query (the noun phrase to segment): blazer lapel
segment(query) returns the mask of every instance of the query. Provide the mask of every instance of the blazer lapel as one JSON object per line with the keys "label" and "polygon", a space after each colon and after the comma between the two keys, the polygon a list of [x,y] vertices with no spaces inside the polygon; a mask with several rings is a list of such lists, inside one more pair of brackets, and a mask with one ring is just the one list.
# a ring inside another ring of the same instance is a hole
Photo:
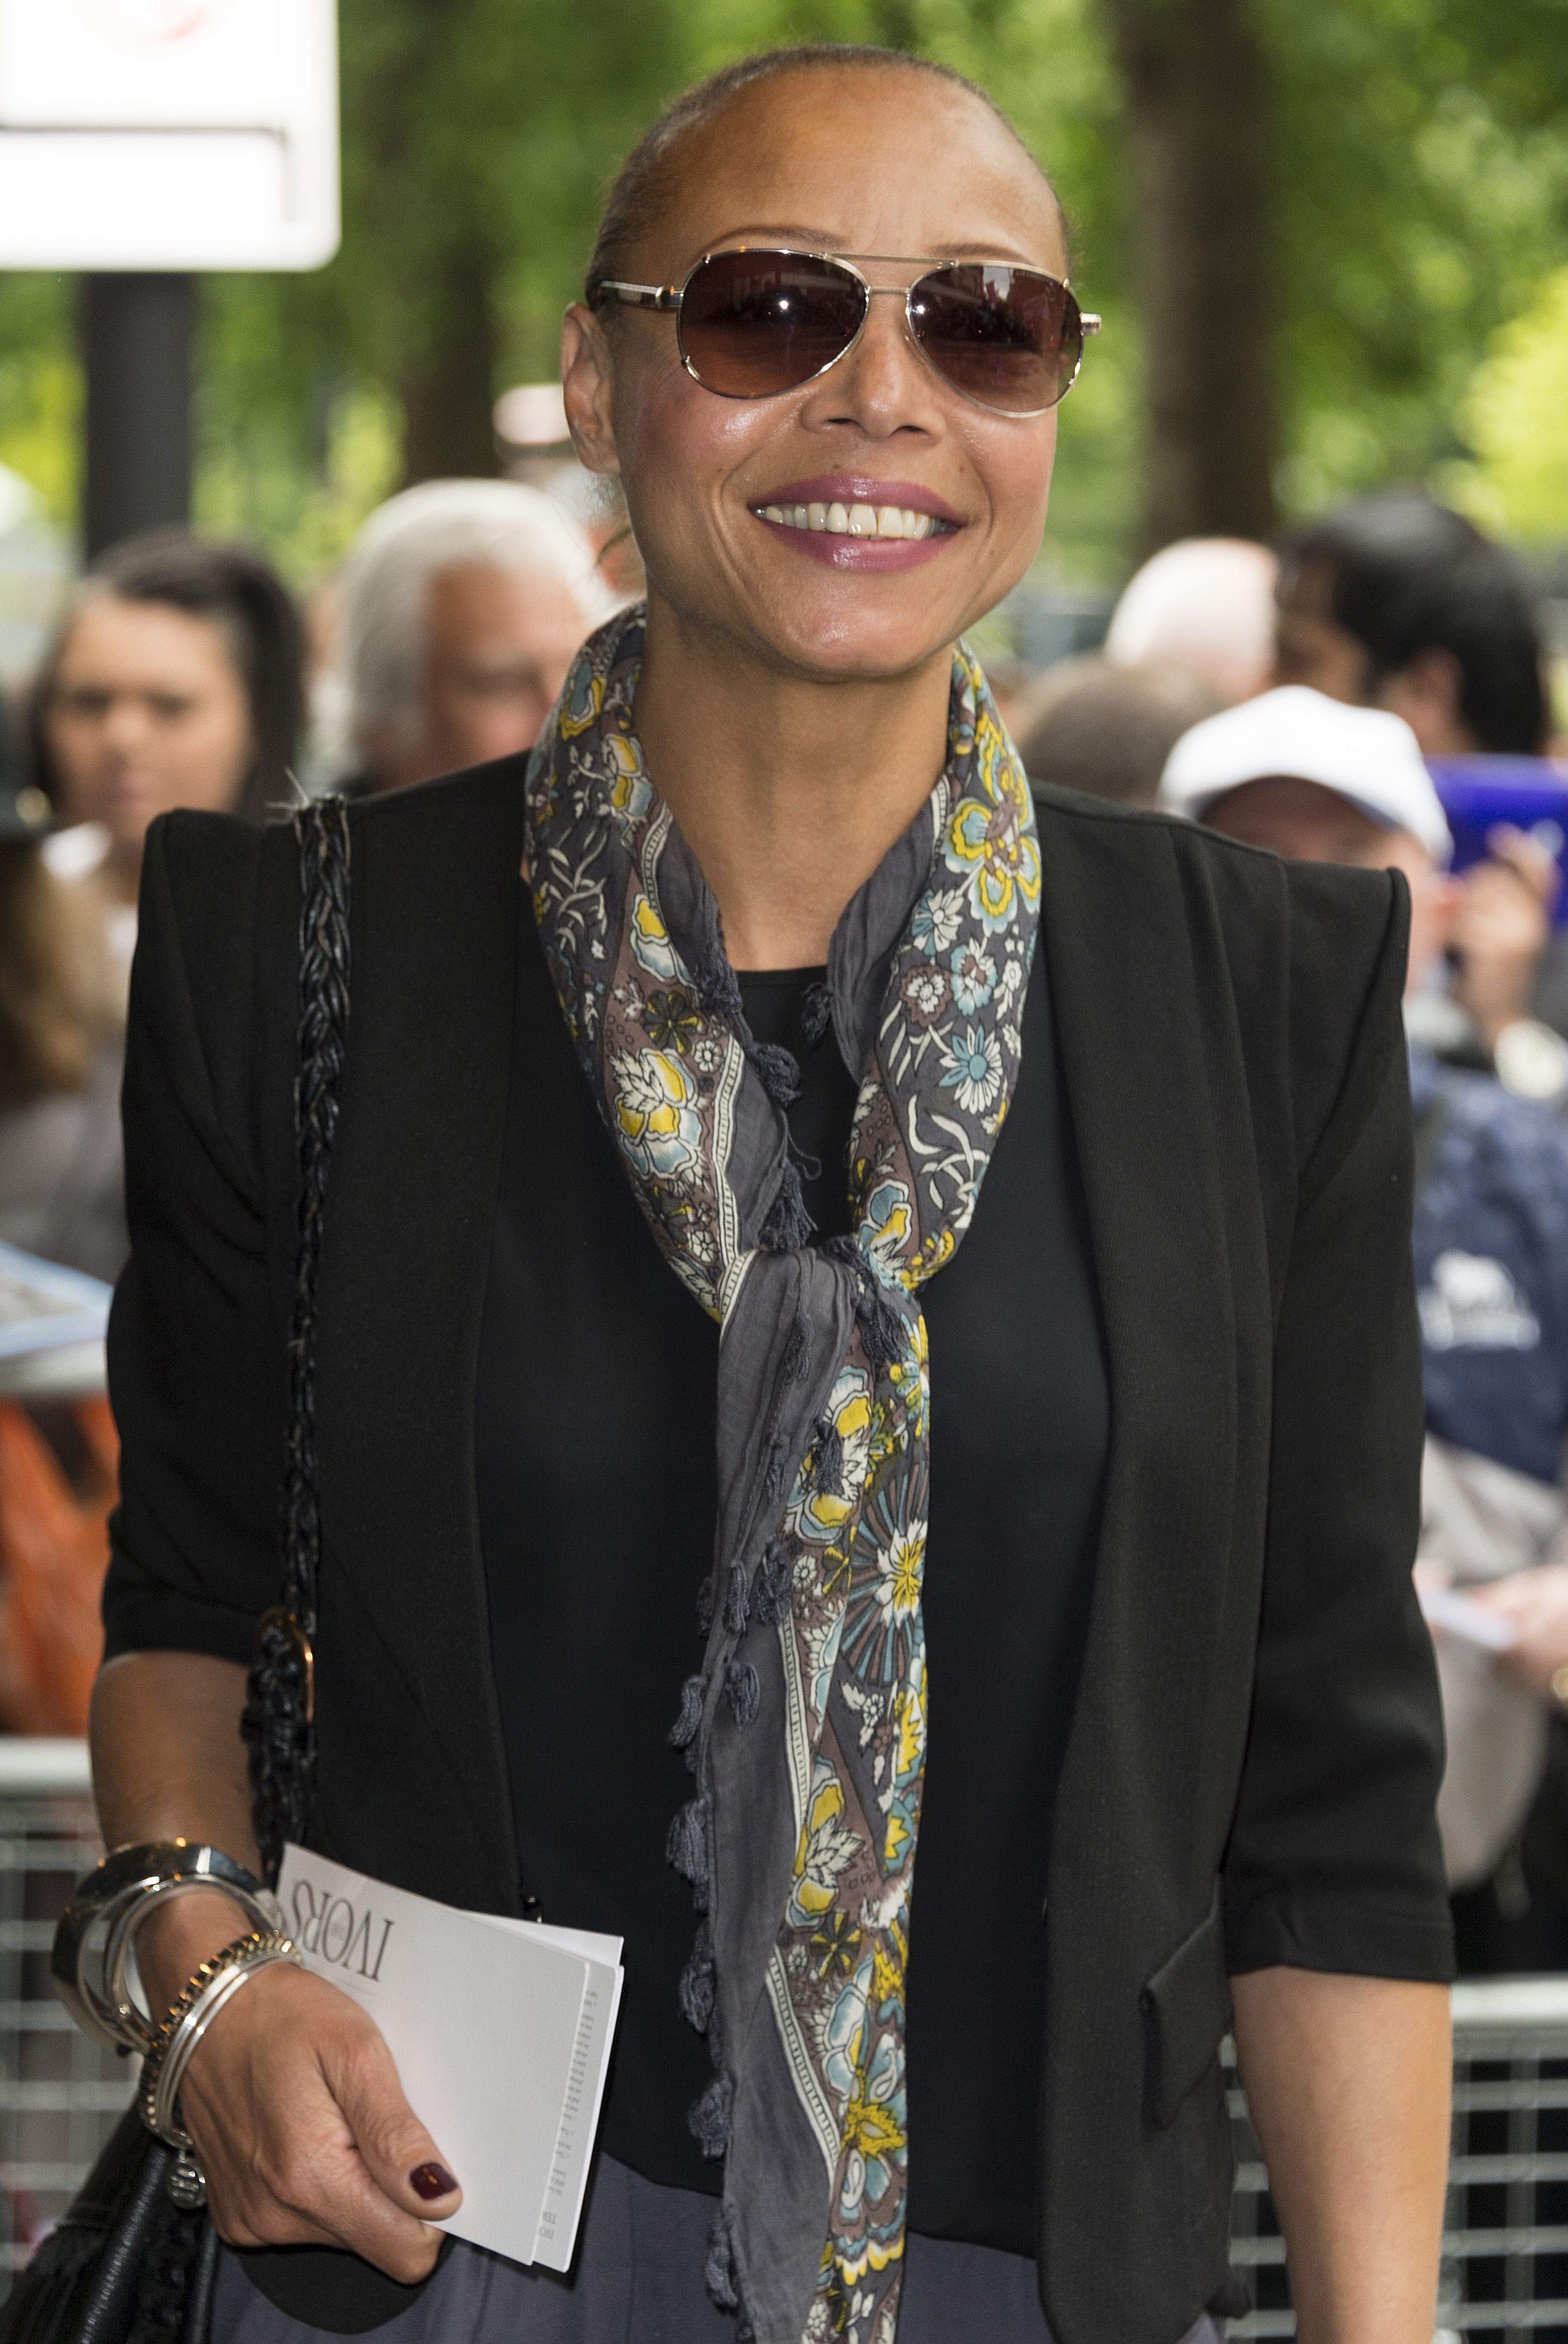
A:
{"label": "blazer lapel", "polygon": [[[473,1483],[473,1380],[504,1135],[512,1034],[521,864],[523,762],[521,758],[367,806],[353,823],[351,1030],[323,1252],[318,1422],[326,1567],[351,1581],[358,1616],[341,1632],[376,1635],[450,1774],[443,1809],[463,1850],[453,1876],[505,1910],[517,1896],[516,1840],[491,1662],[488,1610]],[[452,1790],[465,1814],[450,1814]]]}

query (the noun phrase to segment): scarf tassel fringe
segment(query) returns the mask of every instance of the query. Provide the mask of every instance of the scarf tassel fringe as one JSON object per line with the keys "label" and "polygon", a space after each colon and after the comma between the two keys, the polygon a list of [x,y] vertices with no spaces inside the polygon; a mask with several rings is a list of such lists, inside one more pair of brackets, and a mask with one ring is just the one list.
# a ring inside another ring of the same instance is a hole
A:
{"label": "scarf tassel fringe", "polygon": [[804,1205],[799,1173],[794,1162],[786,1156],[782,1167],[778,1187],[760,1230],[758,1241],[762,1248],[773,1253],[786,1253],[803,1250],[811,1241],[815,1227]]}
{"label": "scarf tassel fringe", "polygon": [[729,2076],[716,2074],[688,2111],[688,2125],[705,2158],[715,2161],[726,2156],[731,2146],[733,2086]]}
{"label": "scarf tassel fringe", "polygon": [[733,2217],[728,2206],[722,2204],[713,2222],[704,2271],[704,2278],[711,2298],[718,2308],[727,2310],[738,2309],[739,2298],[736,2278],[736,2259],[733,2238]]}
{"label": "scarf tassel fringe", "polygon": [[695,1904],[700,1912],[707,1911],[711,1887],[711,1799],[702,1794],[680,1809],[671,1823],[666,1847],[667,1861],[692,1884]]}

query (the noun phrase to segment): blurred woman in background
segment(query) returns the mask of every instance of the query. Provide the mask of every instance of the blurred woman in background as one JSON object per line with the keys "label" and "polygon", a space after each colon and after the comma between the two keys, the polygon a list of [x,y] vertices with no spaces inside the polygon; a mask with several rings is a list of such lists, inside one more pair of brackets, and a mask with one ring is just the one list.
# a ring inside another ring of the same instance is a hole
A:
{"label": "blurred woman in background", "polygon": [[154,816],[176,807],[228,813],[259,822],[267,806],[288,803],[303,704],[304,642],[300,618],[288,593],[264,557],[238,545],[205,543],[183,530],[161,530],[129,539],[100,558],[83,581],[41,670],[34,699],[34,736],[40,780],[65,826],[49,844],[48,859],[58,876],[88,882],[102,900],[106,933],[114,957],[128,966],[145,835]]}
{"label": "blurred woman in background", "polygon": [[79,894],[57,880],[44,859],[48,805],[37,789],[22,785],[0,716],[0,1239],[105,1278],[115,1278],[127,1252],[118,1108],[120,1058],[119,1020],[97,928]]}

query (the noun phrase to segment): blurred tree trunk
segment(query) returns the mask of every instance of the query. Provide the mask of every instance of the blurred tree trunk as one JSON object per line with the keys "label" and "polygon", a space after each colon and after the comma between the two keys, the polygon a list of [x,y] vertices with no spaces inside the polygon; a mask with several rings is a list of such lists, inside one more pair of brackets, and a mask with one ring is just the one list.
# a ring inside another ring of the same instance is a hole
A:
{"label": "blurred tree trunk", "polygon": [[351,31],[356,70],[345,82],[345,108],[355,132],[359,212],[381,255],[376,332],[405,413],[404,480],[494,474],[498,465],[491,411],[497,389],[499,285],[501,272],[493,195],[486,177],[488,125],[474,118],[473,90],[462,80],[467,59],[495,51],[495,34],[481,0],[349,0],[344,10],[346,46]]}
{"label": "blurred tree trunk", "polygon": [[1278,250],[1272,162],[1273,95],[1270,59],[1251,0],[1103,0],[1122,80],[1135,281],[1147,348],[1141,552],[1188,535],[1268,536],[1275,520],[1273,480],[1279,431],[1275,359]]}
{"label": "blurred tree trunk", "polygon": [[497,356],[493,294],[496,265],[493,254],[478,238],[468,237],[426,257],[429,278],[417,309],[421,330],[401,359],[399,385],[405,413],[404,479],[408,484],[433,478],[492,475],[498,467],[492,418]]}

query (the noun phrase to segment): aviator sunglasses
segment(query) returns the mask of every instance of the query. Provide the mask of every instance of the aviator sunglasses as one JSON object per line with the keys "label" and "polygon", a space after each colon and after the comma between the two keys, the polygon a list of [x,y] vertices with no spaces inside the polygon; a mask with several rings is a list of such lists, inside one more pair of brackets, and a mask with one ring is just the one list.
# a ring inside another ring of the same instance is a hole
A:
{"label": "aviator sunglasses", "polygon": [[955,262],[930,267],[905,288],[873,287],[854,263],[919,267],[880,256],[837,256],[778,248],[739,248],[704,255],[680,285],[653,286],[603,278],[592,298],[674,315],[681,359],[695,382],[731,399],[767,398],[801,387],[826,371],[854,347],[878,295],[896,293],[904,303],[909,337],[936,373],[964,398],[993,412],[1014,417],[1037,416],[1057,405],[1077,379],[1086,335],[1099,332],[1100,318],[1083,314],[1066,283],[1030,268],[996,262]]}

